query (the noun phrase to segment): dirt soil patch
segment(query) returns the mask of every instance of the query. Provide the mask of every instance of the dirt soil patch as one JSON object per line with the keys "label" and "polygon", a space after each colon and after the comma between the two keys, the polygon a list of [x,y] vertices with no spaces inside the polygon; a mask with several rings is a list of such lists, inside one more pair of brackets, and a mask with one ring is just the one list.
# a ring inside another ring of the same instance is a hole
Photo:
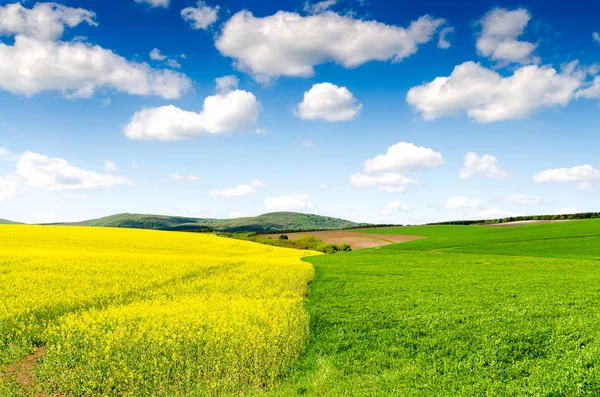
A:
{"label": "dirt soil patch", "polygon": [[[325,231],[307,232],[285,233],[291,241],[304,236],[313,236],[327,243],[338,244],[349,244],[353,250],[382,246],[395,243],[399,243],[424,238],[421,236],[414,236],[383,234],[375,234],[336,230],[338,231]],[[266,236],[276,239],[279,238],[280,234],[271,234]]]}
{"label": "dirt soil patch", "polygon": [[57,392],[49,394],[43,391],[41,386],[35,377],[34,371],[38,360],[46,354],[47,348],[45,347],[40,347],[30,354],[19,360],[11,364],[2,366],[0,368],[0,382],[2,377],[16,381],[18,387],[24,394],[38,397],[67,397],[63,393]]}
{"label": "dirt soil patch", "polygon": [[524,221],[519,221],[502,223],[485,225],[486,226],[495,226],[499,227],[508,226],[517,226],[522,225],[539,224],[550,223],[567,222],[571,220],[526,220]]}

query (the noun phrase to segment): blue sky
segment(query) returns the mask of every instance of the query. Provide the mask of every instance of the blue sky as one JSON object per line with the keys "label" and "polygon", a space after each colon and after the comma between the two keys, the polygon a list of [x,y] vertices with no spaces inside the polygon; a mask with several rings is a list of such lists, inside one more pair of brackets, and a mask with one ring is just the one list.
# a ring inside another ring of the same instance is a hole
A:
{"label": "blue sky", "polygon": [[445,1],[402,2],[342,0],[307,3],[300,1],[270,1],[82,0],[51,3],[0,2],[0,170],[0,218],[29,222],[72,221],[123,212],[152,213],[201,217],[248,216],[278,210],[304,211],[368,222],[416,223],[466,218],[489,218],[518,214],[596,211],[600,186],[597,125],[600,97],[600,38],[597,17],[599,5],[592,1],[566,2],[463,2],[460,7]]}

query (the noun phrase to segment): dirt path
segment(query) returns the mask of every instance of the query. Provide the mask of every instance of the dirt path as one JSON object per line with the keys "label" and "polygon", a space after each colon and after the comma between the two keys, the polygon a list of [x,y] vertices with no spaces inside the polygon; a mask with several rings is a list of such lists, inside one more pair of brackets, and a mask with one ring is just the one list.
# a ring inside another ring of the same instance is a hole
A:
{"label": "dirt path", "polygon": [[65,397],[65,395],[61,393],[48,394],[42,391],[40,384],[36,381],[34,372],[38,359],[46,355],[47,347],[40,347],[32,353],[21,359],[11,364],[0,367],[0,377],[4,377],[8,379],[13,379],[21,391],[25,392],[25,395],[40,397]]}
{"label": "dirt path", "polygon": [[[291,241],[304,236],[313,236],[327,243],[340,244],[346,243],[350,245],[353,250],[382,246],[395,243],[399,243],[424,238],[421,236],[412,236],[388,234],[374,234],[346,231],[318,231],[314,232],[306,232],[290,233],[286,234]],[[276,239],[279,238],[280,234],[271,234],[266,236]]]}

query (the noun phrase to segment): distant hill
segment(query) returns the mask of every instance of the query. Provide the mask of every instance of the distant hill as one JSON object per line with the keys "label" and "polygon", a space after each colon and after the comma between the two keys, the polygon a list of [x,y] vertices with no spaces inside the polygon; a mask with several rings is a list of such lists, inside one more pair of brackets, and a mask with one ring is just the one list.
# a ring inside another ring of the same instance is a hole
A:
{"label": "distant hill", "polygon": [[0,224],[17,224],[17,222],[10,221],[5,219],[0,219]]}
{"label": "distant hill", "polygon": [[66,225],[117,227],[134,228],[179,231],[200,231],[204,229],[211,229],[216,231],[233,232],[278,232],[327,230],[344,229],[369,226],[369,224],[361,224],[341,219],[317,215],[289,212],[273,212],[254,217],[249,217],[230,219],[208,219],[185,217],[139,214],[120,214],[74,223],[66,223]]}

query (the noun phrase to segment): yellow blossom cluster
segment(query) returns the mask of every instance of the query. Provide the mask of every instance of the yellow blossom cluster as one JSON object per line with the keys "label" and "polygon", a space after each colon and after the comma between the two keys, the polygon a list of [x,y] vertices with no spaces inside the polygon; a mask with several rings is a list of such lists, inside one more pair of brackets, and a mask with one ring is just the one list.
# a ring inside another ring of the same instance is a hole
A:
{"label": "yellow blossom cluster", "polygon": [[0,225],[0,363],[9,363],[41,346],[48,348],[37,370],[38,377],[58,391],[74,395],[133,396],[211,395],[232,393],[238,395],[270,385],[294,363],[308,335],[308,315],[305,308],[306,287],[313,277],[313,267],[300,258],[317,253],[280,248],[202,234],[103,228]]}

